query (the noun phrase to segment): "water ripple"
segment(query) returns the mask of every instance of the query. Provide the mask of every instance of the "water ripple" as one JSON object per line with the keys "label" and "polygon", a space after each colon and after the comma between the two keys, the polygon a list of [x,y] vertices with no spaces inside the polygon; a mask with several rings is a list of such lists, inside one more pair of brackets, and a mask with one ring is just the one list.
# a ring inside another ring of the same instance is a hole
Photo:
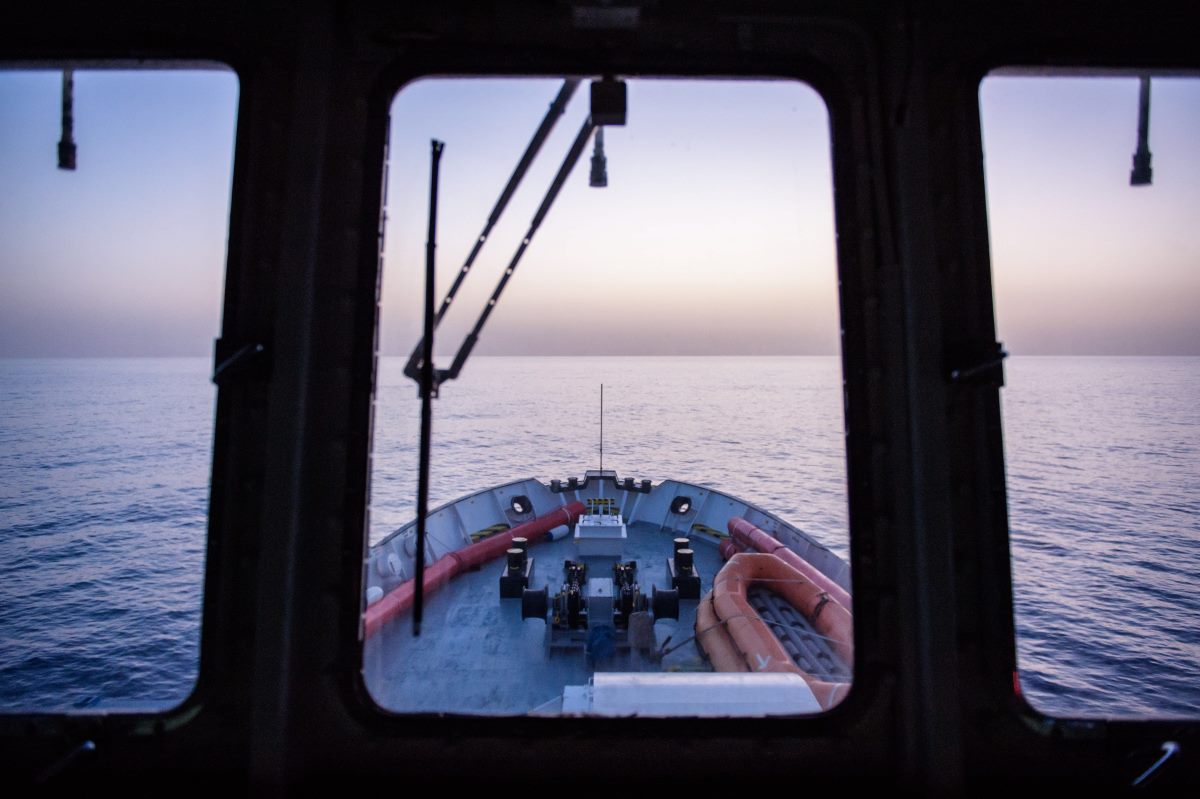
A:
{"label": "water ripple", "polygon": [[[171,705],[184,699],[196,678],[213,400],[205,359],[111,361],[0,361],[0,708],[94,707],[125,703]],[[1003,402],[1019,664],[1024,694],[1040,709],[1060,716],[1200,716],[1200,368],[1200,359],[1016,358],[1008,366]],[[564,478],[598,466],[598,383],[605,383],[605,465],[634,478],[677,478],[706,484],[769,507],[844,555],[848,552],[841,378],[836,358],[480,358],[441,397],[435,407],[432,498],[435,504],[517,477]],[[411,520],[415,495],[418,406],[399,359],[383,358],[378,384],[371,494],[372,540]]]}

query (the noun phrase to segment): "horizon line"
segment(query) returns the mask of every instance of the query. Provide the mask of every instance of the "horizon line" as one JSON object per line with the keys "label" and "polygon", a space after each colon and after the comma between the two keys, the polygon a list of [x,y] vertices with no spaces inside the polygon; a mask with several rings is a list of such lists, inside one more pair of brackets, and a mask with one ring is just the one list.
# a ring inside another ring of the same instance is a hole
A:
{"label": "horizon line", "polygon": [[[472,356],[472,360],[498,358],[820,358],[841,357],[841,353],[664,353],[530,353],[508,354],[477,354]],[[108,360],[131,359],[212,359],[212,355],[182,354],[0,354],[0,360]],[[1117,358],[1200,358],[1200,352],[1186,353],[1149,352],[1145,353],[1067,352],[1037,352],[1015,353],[1009,352],[1005,359],[1034,357]],[[397,359],[408,359],[407,354],[378,354],[378,358]],[[452,360],[453,356],[446,356],[443,360]]]}

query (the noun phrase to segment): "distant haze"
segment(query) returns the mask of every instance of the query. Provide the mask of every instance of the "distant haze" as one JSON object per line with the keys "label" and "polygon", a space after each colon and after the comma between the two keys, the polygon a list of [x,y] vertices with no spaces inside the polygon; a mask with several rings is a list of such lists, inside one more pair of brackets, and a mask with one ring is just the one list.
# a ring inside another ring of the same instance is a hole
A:
{"label": "distant haze", "polygon": [[[479,354],[833,354],[839,350],[829,124],[823,100],[805,84],[785,82],[630,80],[628,125],[605,130],[609,186],[588,187],[589,146],[534,240],[483,333]],[[56,170],[61,75],[51,72],[0,74],[0,356],[210,355],[219,324],[238,84],[233,72],[82,72],[76,75],[75,129],[80,168],[74,173]],[[999,337],[1011,352],[1029,354],[1200,354],[1200,153],[1200,81],[1154,79],[1150,135],[1155,185],[1133,189],[1127,183],[1137,124],[1137,80],[1130,78],[997,78],[986,79],[980,91]],[[560,82],[555,80],[427,79],[403,88],[393,105],[380,341],[383,355],[407,355],[419,336],[431,137],[445,141],[439,222],[438,293],[448,287]],[[439,333],[439,361],[450,359],[509,261],[586,112],[586,83],[577,93],[494,232]]]}

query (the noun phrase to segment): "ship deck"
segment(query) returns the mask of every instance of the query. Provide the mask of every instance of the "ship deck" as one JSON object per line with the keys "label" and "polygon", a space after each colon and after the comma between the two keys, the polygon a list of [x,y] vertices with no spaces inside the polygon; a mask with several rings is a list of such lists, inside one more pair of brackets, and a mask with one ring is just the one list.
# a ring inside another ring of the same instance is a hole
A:
{"label": "ship deck", "polygon": [[[364,682],[378,705],[392,712],[484,715],[553,714],[578,711],[574,701],[597,675],[665,675],[676,695],[684,694],[682,712],[698,712],[687,697],[713,696],[715,674],[693,638],[698,600],[679,600],[679,619],[659,619],[653,623],[654,645],[639,649],[617,644],[616,651],[591,663],[583,645],[587,632],[575,633],[579,645],[564,647],[561,633],[549,647],[546,620],[522,618],[521,599],[500,599],[499,578],[507,566],[503,557],[459,575],[426,597],[421,635],[413,637],[411,612],[402,612],[385,622],[364,641]],[[583,481],[541,483],[531,477],[469,494],[428,514],[427,563],[433,563],[482,535],[521,524],[573,502],[604,501],[624,519],[628,534],[620,560],[638,562],[637,580],[643,597],[671,586],[667,566],[677,537],[688,537],[704,596],[724,563],[717,548],[731,517],[742,517],[766,531],[848,591],[849,569],[836,555],[793,526],[749,502],[706,487],[670,480],[652,486],[649,481],[619,480],[614,472],[588,472]],[[803,618],[764,589],[752,588],[748,599],[802,671],[818,679],[849,682],[850,670]],[[374,545],[365,565],[369,604],[414,577],[415,521]],[[557,541],[546,538],[528,549],[534,562],[529,587],[536,590],[548,585],[550,598],[562,589],[564,560],[582,560],[572,535]],[[613,559],[586,559],[590,578],[608,577]],[[720,700],[706,705],[715,714],[723,707]],[[785,711],[733,710],[733,714]],[[564,710],[564,695],[572,697]]]}
{"label": "ship deck", "polygon": [[[487,714],[559,713],[565,687],[586,684],[596,672],[712,671],[692,641],[697,600],[680,600],[679,620],[665,619],[654,623],[657,650],[668,652],[659,659],[636,650],[619,647],[611,657],[590,665],[582,647],[566,649],[546,647],[546,621],[521,618],[521,600],[500,598],[498,584],[505,565],[502,558],[456,578],[427,599],[420,637],[413,638],[411,612],[388,621],[368,647],[365,680],[376,702],[391,711]],[[638,562],[638,578],[643,594],[650,595],[652,584],[666,589],[670,584],[666,564],[676,532],[645,522],[629,525],[623,560]],[[559,541],[545,541],[529,548],[535,563],[530,588],[549,584],[551,595],[561,586],[563,561],[577,558],[571,536]],[[722,562],[714,542],[694,538],[694,562],[701,577],[702,593],[708,591]]]}

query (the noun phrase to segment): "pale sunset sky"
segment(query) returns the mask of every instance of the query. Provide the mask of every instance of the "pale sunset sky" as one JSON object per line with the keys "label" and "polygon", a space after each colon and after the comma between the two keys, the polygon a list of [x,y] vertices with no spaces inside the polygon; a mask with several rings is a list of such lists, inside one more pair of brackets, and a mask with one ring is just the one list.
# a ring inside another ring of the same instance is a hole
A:
{"label": "pale sunset sky", "polygon": [[[546,219],[485,330],[476,354],[836,354],[838,325],[828,119],[821,97],[800,82],[630,80],[628,125],[605,130],[609,187],[588,187],[590,145]],[[60,93],[60,73],[0,71],[0,357],[208,355],[218,333],[238,85],[233,72],[80,72],[75,77],[75,130],[80,168],[75,173],[56,170]],[[1128,182],[1137,124],[1137,79],[1124,77],[1060,78],[1000,77],[985,79],[980,91],[999,337],[1013,354],[1200,354],[1200,79],[1155,78],[1150,131],[1155,185],[1131,189]],[[425,79],[402,89],[393,105],[381,340],[383,355],[407,355],[419,335],[431,137],[445,141],[439,221],[439,296],[450,285],[502,187],[561,82],[547,79]],[[449,360],[506,266],[587,111],[587,84],[580,88],[488,243],[439,334],[439,361]]]}

